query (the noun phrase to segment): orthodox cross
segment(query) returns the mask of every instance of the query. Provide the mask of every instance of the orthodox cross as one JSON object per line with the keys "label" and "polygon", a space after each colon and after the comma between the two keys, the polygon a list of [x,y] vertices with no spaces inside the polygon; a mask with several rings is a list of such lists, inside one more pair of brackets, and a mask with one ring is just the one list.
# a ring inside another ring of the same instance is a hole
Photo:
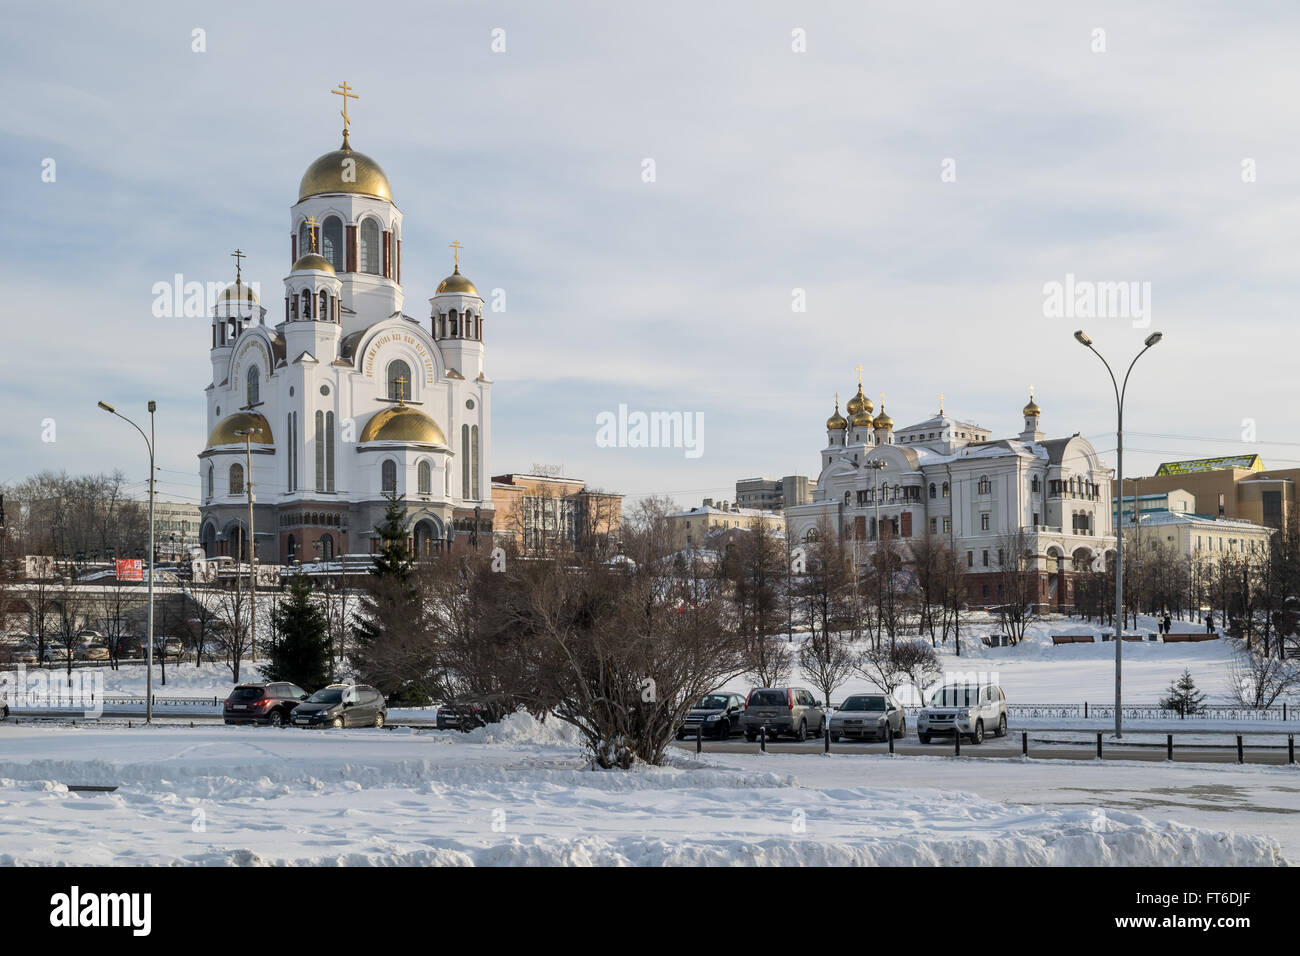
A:
{"label": "orthodox cross", "polygon": [[941,416],[944,414],[944,394],[941,392],[939,395],[939,412]]}
{"label": "orthodox cross", "polygon": [[856,370],[858,374],[858,382],[859,388],[861,388],[862,382],[862,378],[863,366],[860,364],[856,366]]}
{"label": "orthodox cross", "polygon": [[395,380],[396,385],[397,383],[398,401],[399,405],[404,403],[405,386],[407,381],[404,375],[400,375]]}
{"label": "orthodox cross", "polygon": [[237,285],[240,284],[242,271],[242,258],[246,257],[238,247],[231,255],[237,259]]}
{"label": "orthodox cross", "polygon": [[343,134],[346,142],[350,120],[348,112],[348,99],[353,98],[360,98],[357,94],[351,92],[352,89],[346,81],[339,84],[338,88],[330,91],[335,95],[340,95],[343,99],[343,107],[341,114],[344,121],[344,129]]}
{"label": "orthodox cross", "polygon": [[319,222],[312,216],[305,220],[309,230],[310,252],[315,254],[316,250],[316,234],[315,230]]}
{"label": "orthodox cross", "polygon": [[460,244],[458,240],[456,240],[448,246],[454,249],[454,264],[457,271],[458,271],[458,255],[460,250],[464,248],[462,244]]}

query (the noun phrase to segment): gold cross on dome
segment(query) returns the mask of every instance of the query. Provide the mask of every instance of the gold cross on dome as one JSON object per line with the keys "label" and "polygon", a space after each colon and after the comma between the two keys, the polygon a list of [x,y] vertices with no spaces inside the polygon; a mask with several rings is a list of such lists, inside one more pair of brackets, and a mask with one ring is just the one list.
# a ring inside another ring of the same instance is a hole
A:
{"label": "gold cross on dome", "polygon": [[448,246],[453,249],[455,267],[458,271],[458,259],[459,251],[465,247],[456,240]]}
{"label": "gold cross on dome", "polygon": [[305,220],[309,230],[310,252],[316,253],[316,228],[320,223],[312,216]]}
{"label": "gold cross on dome", "polygon": [[344,121],[344,136],[347,137],[348,130],[350,123],[350,119],[348,111],[348,99],[353,98],[359,98],[359,96],[351,91],[352,89],[346,81],[339,84],[338,88],[330,91],[333,95],[339,95],[343,97],[343,107],[341,114]]}
{"label": "gold cross on dome", "polygon": [[943,415],[944,409],[944,393],[941,392],[939,395],[939,409],[940,415]]}
{"label": "gold cross on dome", "polygon": [[396,377],[395,382],[398,387],[398,404],[404,404],[404,399],[405,387],[407,380],[404,375]]}

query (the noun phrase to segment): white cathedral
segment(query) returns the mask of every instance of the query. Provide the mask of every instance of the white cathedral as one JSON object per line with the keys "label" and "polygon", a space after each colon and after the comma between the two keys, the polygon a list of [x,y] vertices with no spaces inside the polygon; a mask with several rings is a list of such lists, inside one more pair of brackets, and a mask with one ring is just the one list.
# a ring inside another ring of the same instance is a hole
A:
{"label": "white cathedral", "polygon": [[402,275],[402,217],[380,164],[350,147],[346,106],[350,87],[342,84],[344,127],[341,147],[314,160],[303,174],[290,216],[290,271],[284,279],[283,314],[272,317],[239,272],[213,308],[211,351],[212,381],[207,387],[208,440],[199,456],[202,491],[200,544],[208,556],[248,556],[248,482],[253,482],[255,555],[261,563],[308,562],[373,551],[389,494],[404,500],[409,546],[421,557],[491,539],[491,384],[484,367],[484,301],[473,283],[460,272],[458,242],[453,272],[437,285],[427,319],[406,315]]}
{"label": "white cathedral", "polygon": [[998,439],[981,426],[947,416],[941,399],[937,415],[898,430],[882,404],[878,416],[859,379],[858,390],[841,415],[838,402],[826,425],[827,440],[813,502],[786,508],[787,532],[793,542],[804,542],[824,528],[857,547],[863,561],[879,539],[877,521],[908,561],[914,541],[925,536],[945,542],[967,569],[968,600],[973,604],[998,604],[1002,569],[1014,537],[1027,548],[1040,603],[1072,605],[1075,575],[1107,566],[1113,555],[1111,472],[1089,442],[1078,434],[1049,439],[1040,428],[1041,410],[1031,395],[1022,411],[1024,427],[1018,437]]}

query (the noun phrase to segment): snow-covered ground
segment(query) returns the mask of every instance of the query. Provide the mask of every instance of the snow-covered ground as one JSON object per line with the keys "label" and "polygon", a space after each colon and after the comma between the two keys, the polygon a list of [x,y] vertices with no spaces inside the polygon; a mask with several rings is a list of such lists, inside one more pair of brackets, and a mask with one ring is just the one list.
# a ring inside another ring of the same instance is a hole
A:
{"label": "snow-covered ground", "polygon": [[[1300,854],[1300,777],[1289,768],[1065,762],[1025,763],[1018,760],[758,754],[728,755],[673,752],[671,766],[623,772],[590,771],[569,728],[520,715],[472,733],[362,730],[329,732],[222,726],[119,729],[0,724],[0,864],[496,864],[717,864],[1272,865]],[[118,786],[113,793],[68,791],[75,784]]]}

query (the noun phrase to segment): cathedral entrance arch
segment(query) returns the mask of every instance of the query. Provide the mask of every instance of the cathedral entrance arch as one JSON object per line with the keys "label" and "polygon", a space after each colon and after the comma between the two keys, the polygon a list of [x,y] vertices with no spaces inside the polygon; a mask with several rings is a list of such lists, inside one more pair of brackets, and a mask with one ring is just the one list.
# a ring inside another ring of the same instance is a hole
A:
{"label": "cathedral entrance arch", "polygon": [[429,558],[441,553],[444,540],[443,528],[437,518],[431,517],[424,517],[415,524],[413,531],[415,554],[417,560]]}

